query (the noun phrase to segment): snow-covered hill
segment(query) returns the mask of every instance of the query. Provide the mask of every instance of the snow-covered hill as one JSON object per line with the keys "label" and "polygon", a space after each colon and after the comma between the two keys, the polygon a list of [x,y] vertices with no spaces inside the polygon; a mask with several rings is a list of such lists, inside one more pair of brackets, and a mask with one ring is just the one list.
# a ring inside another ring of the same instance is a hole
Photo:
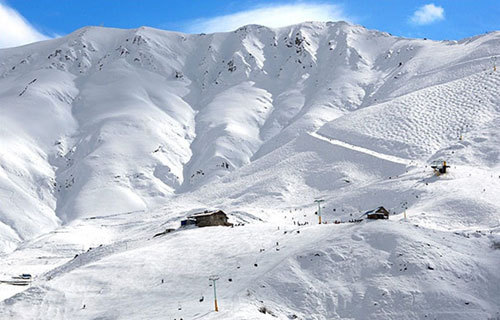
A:
{"label": "snow-covered hill", "polygon": [[[500,277],[497,270],[500,263],[500,169],[500,72],[493,69],[500,50],[499,31],[455,42],[406,39],[342,22],[332,23],[308,23],[277,29],[249,25],[228,33],[190,35],[146,28],[127,30],[87,27],[61,38],[0,51],[0,270],[0,277],[28,271],[37,276],[28,290],[0,284],[0,315],[13,318],[107,319],[196,318],[262,319],[274,317],[258,310],[265,306],[276,318],[349,319],[485,319],[499,317]],[[191,212],[217,207],[229,213],[232,221],[246,226],[181,230],[152,240],[152,236],[168,227],[177,228],[180,220]],[[324,198],[323,217],[327,222],[353,220],[365,211],[381,205],[395,213],[389,221],[316,225],[315,199]],[[209,274],[221,275],[220,314],[211,313]],[[436,178],[428,165],[439,158],[451,164],[450,173]]]}

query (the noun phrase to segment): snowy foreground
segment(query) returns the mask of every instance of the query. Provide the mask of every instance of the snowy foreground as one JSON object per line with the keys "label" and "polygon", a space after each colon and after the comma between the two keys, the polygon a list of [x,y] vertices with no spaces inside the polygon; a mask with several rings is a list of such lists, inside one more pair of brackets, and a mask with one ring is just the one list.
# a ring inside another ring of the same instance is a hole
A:
{"label": "snowy foreground", "polygon": [[[500,52],[499,31],[459,41],[435,41],[401,38],[341,22],[336,23],[308,23],[277,29],[251,25],[229,33],[190,35],[145,28],[126,30],[87,27],[58,39],[0,51],[0,281],[11,281],[13,276],[28,272],[34,276],[29,287],[0,282],[0,319],[500,319],[500,72],[496,58]],[[223,209],[235,227],[180,228],[180,220],[204,209]],[[362,213],[382,205],[391,212],[390,219],[350,223]],[[433,160],[447,160],[450,172],[437,177],[429,166]],[[214,311],[212,275],[217,275],[218,312]],[[323,224],[319,226],[315,199],[322,199]],[[176,230],[154,238],[169,227]]]}

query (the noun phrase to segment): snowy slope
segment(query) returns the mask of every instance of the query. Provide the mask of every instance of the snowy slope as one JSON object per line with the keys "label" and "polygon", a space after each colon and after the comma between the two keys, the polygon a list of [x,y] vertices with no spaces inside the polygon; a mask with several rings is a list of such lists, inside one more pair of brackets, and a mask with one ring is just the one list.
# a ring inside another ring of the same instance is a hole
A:
{"label": "snowy slope", "polygon": [[[500,241],[499,99],[500,73],[493,70],[494,58],[500,51],[500,33],[496,32],[460,41],[435,41],[399,38],[346,23],[308,23],[277,29],[252,25],[227,33],[191,35],[144,28],[126,30],[86,27],[62,38],[0,51],[0,228],[0,280],[23,271],[37,275],[30,289],[0,285],[0,315],[13,318],[102,319],[167,317],[247,319],[273,318],[257,310],[264,305],[278,318],[330,319],[337,318],[391,318],[483,319],[499,317],[500,281],[496,272],[500,251],[493,249]],[[168,227],[177,228],[182,217],[205,208],[220,208],[230,213],[230,220],[246,226],[179,231],[153,240],[152,236]],[[395,214],[390,221],[318,226],[313,199],[324,198],[323,217],[327,222],[353,220],[366,210],[382,205]],[[221,274],[221,314],[212,314],[208,274]],[[451,165],[449,175],[434,177],[429,162],[445,158]]]}

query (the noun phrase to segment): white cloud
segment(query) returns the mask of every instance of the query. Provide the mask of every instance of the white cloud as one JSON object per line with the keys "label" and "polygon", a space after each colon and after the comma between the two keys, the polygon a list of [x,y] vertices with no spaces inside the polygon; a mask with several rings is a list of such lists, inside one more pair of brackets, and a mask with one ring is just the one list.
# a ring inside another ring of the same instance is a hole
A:
{"label": "white cloud", "polygon": [[48,37],[39,32],[15,10],[9,7],[0,1],[0,48],[19,46],[33,42],[48,39]]}
{"label": "white cloud", "polygon": [[432,23],[436,21],[443,20],[444,18],[444,11],[443,7],[437,6],[432,3],[423,6],[416,10],[410,20],[412,22],[419,25],[423,25]]}
{"label": "white cloud", "polygon": [[203,32],[208,33],[230,31],[234,30],[244,25],[253,24],[263,25],[269,27],[280,27],[300,23],[306,21],[337,21],[342,20],[347,21],[351,20],[345,16],[341,7],[337,5],[321,3],[294,3],[296,4],[276,5],[262,6],[244,11],[237,12],[232,14],[191,21],[190,25],[186,27],[186,31],[190,33],[196,33]]}

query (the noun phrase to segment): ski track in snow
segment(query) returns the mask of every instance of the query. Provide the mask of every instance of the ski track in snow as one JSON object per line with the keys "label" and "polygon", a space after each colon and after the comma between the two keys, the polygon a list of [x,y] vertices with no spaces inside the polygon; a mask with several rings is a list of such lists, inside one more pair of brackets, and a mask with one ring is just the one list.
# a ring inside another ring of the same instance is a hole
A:
{"label": "ski track in snow", "polygon": [[370,155],[378,158],[384,160],[388,161],[407,165],[411,165],[412,161],[408,159],[405,159],[390,155],[384,154],[371,150],[361,147],[350,144],[339,140],[333,139],[329,137],[324,136],[316,132],[313,132],[309,134],[316,138],[320,139],[329,143],[333,145],[337,145],[345,148]]}

